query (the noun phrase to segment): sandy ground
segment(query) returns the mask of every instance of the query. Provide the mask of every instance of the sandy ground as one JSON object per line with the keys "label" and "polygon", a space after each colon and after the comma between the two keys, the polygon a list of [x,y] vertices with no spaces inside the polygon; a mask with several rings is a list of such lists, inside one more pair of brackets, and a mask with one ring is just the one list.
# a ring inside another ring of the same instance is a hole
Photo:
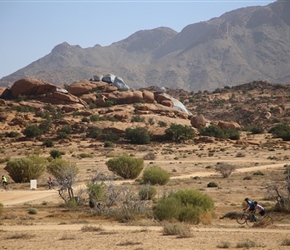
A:
{"label": "sandy ground", "polygon": [[[44,249],[48,248],[59,249],[126,249],[139,250],[188,249],[207,250],[225,248],[231,249],[246,248],[274,250],[289,249],[289,245],[284,247],[283,241],[290,240],[290,215],[274,215],[274,225],[261,228],[239,225],[234,219],[222,218],[227,212],[241,211],[241,204],[245,196],[253,197],[266,203],[264,186],[282,178],[285,164],[289,164],[288,155],[290,145],[264,147],[250,146],[243,148],[234,146],[227,142],[218,142],[214,145],[163,145],[151,146],[145,151],[140,147],[127,149],[128,154],[132,153],[137,157],[142,157],[150,150],[156,152],[157,158],[152,162],[172,173],[171,181],[164,187],[160,187],[160,193],[164,190],[184,188],[196,188],[208,194],[215,200],[215,216],[209,225],[191,225],[190,229],[192,233],[190,237],[182,238],[175,235],[169,236],[163,234],[163,223],[147,219],[126,223],[122,223],[90,215],[87,211],[79,212],[70,211],[64,207],[56,189],[47,191],[44,186],[46,177],[39,182],[39,187],[35,190],[30,190],[29,185],[11,185],[9,191],[0,190],[0,201],[4,206],[0,224],[0,249]],[[93,153],[96,155],[93,159],[81,159],[78,163],[81,178],[76,186],[84,186],[85,182],[97,171],[106,171],[105,163],[107,159],[105,150]],[[238,169],[228,178],[221,178],[221,175],[215,172],[213,166],[218,162],[228,162],[235,165]],[[88,145],[75,145],[66,151],[90,153]],[[37,207],[39,213],[31,215],[26,212],[31,207]],[[219,188],[207,188],[207,184],[211,181],[217,182]],[[236,157],[237,152],[243,152],[246,156],[242,158]],[[264,175],[253,175],[257,171],[262,171]],[[253,180],[243,180],[247,176],[251,176]],[[213,156],[208,156],[209,151],[215,152]],[[121,153],[115,149],[114,154]],[[130,181],[126,181],[126,185],[130,185]],[[261,138],[254,138],[256,142]],[[124,181],[119,181],[120,186]],[[151,161],[147,161],[148,166]],[[89,226],[90,230],[86,230]]]}

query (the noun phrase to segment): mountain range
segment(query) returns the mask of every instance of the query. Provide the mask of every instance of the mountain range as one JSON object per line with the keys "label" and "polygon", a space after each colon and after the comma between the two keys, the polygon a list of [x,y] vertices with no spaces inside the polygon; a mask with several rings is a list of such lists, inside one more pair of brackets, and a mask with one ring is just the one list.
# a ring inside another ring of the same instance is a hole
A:
{"label": "mountain range", "polygon": [[288,84],[290,80],[290,0],[279,0],[266,6],[247,7],[234,10],[207,21],[187,25],[179,32],[167,27],[160,27],[150,30],[144,30],[138,31],[125,39],[104,47],[97,44],[93,47],[83,48],[77,45],[71,45],[65,42],[55,46],[50,53],[0,80],[0,86],[10,86],[16,81],[22,78],[33,77],[60,86],[67,85],[82,79],[90,79],[95,75],[113,74],[122,78],[126,84],[133,88],[152,86],[165,87],[190,91],[213,90],[227,86],[234,86],[253,81],[264,81]]}

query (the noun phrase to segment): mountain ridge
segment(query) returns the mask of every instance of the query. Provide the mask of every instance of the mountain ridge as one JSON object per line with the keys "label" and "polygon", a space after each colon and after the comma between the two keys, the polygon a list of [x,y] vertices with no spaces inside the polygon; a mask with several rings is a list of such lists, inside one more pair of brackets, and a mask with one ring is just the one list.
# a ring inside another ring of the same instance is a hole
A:
{"label": "mountain ridge", "polygon": [[252,81],[261,80],[278,83],[290,83],[289,67],[290,63],[290,16],[290,1],[277,1],[266,6],[256,6],[237,9],[206,21],[187,25],[179,33],[168,27],[160,27],[150,30],[141,30],[122,40],[105,47],[98,45],[88,48],[82,48],[78,45],[71,45],[65,42],[55,46],[49,54],[10,75],[0,79],[0,85],[6,86],[21,78],[32,77],[53,83],[60,86],[68,84],[81,79],[89,79],[96,74],[104,75],[110,73],[120,76],[131,88],[138,88],[152,85],[183,89],[190,91],[211,90],[226,86],[233,86]]}

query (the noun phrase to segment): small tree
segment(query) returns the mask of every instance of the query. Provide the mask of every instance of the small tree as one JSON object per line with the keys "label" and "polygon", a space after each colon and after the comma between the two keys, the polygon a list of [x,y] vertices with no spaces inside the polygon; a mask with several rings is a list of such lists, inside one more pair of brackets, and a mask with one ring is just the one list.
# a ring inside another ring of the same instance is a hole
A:
{"label": "small tree", "polygon": [[39,127],[35,125],[31,125],[31,126],[26,127],[22,132],[26,137],[31,138],[41,135],[43,132]]}
{"label": "small tree", "polygon": [[[67,202],[73,199],[74,198],[73,187],[72,187],[76,180],[77,175],[79,170],[78,169],[75,163],[72,163],[59,158],[57,158],[52,161],[51,161],[47,167],[47,171],[54,176],[57,182],[61,185],[62,185],[61,189],[59,190],[59,194],[64,201]],[[67,191],[67,195],[66,197],[65,191]]]}
{"label": "small tree", "polygon": [[275,126],[269,130],[270,134],[271,132],[273,136],[278,138],[282,138],[283,141],[290,141],[290,126],[287,124],[279,124]]}
{"label": "small tree", "polygon": [[144,165],[144,160],[142,159],[132,157],[125,155],[121,155],[123,156],[115,157],[106,162],[106,164],[109,170],[121,177],[125,179],[133,179],[137,178],[143,169]]}
{"label": "small tree", "polygon": [[12,179],[17,183],[29,182],[32,179],[36,179],[40,177],[44,172],[48,162],[45,158],[37,156],[30,156],[26,158],[13,159],[8,161],[5,168],[4,168],[9,174]]}
{"label": "small tree", "polygon": [[225,162],[221,163],[217,163],[217,164],[215,168],[216,171],[220,173],[221,173],[221,174],[223,178],[227,178],[234,172],[236,168],[233,166],[227,163],[223,163]]}
{"label": "small tree", "polygon": [[195,133],[192,127],[185,125],[175,124],[171,124],[170,127],[165,130],[166,137],[176,142],[180,142],[194,138]]}

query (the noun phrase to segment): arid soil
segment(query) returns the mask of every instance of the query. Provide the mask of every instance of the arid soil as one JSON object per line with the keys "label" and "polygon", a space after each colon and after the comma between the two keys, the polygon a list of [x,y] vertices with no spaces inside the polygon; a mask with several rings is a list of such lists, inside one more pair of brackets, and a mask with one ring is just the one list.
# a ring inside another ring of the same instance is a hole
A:
{"label": "arid soil", "polygon": [[[155,145],[117,148],[107,150],[103,149],[95,150],[93,158],[86,158],[80,159],[73,156],[76,152],[84,152],[89,153],[93,150],[80,142],[62,146],[72,154],[65,154],[63,158],[77,162],[80,172],[78,180],[75,186],[75,191],[82,186],[99,171],[110,174],[105,164],[109,157],[125,152],[140,158],[152,151],[156,154],[156,160],[145,160],[145,166],[153,163],[169,171],[172,176],[170,182],[165,186],[158,187],[159,196],[165,191],[186,188],[195,188],[211,196],[215,203],[214,215],[210,224],[191,225],[192,236],[184,238],[175,235],[169,236],[163,234],[163,223],[153,220],[145,219],[123,223],[97,216],[91,212],[87,205],[82,211],[75,211],[64,206],[58,194],[57,188],[48,191],[45,187],[47,174],[38,180],[38,186],[36,190],[31,190],[29,183],[20,184],[10,183],[8,191],[0,190],[0,201],[4,206],[0,224],[0,249],[126,249],[217,249],[222,248],[235,249],[239,248],[268,249],[288,249],[290,245],[284,246],[282,241],[290,240],[290,215],[271,212],[275,224],[262,227],[251,227],[240,225],[233,219],[226,217],[228,213],[241,211],[243,199],[247,197],[256,200],[269,209],[274,205],[274,201],[269,199],[265,187],[271,183],[282,184],[285,179],[285,165],[289,163],[289,152],[290,144],[285,143],[281,144],[275,139],[268,139],[269,135],[256,135],[247,139],[253,144],[239,145],[228,140],[210,144],[159,144]],[[213,169],[218,162],[226,162],[235,166],[237,170],[228,178],[224,178]],[[117,181],[119,185],[139,185],[134,182]],[[209,182],[216,182],[219,187],[213,188],[206,187]],[[38,212],[34,214],[28,214],[28,208],[36,208]],[[12,157],[17,155],[16,151],[5,149]],[[6,164],[1,164],[0,168],[1,174],[5,173],[3,169]]]}

